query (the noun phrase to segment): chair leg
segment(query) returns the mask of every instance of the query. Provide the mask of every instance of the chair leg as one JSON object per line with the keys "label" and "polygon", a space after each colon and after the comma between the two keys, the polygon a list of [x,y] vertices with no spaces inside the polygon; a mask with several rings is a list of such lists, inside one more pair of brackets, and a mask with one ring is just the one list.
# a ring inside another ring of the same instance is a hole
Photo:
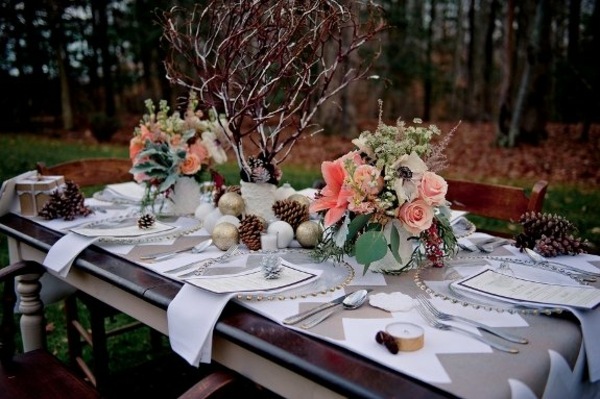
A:
{"label": "chair leg", "polygon": [[105,321],[105,315],[102,309],[97,308],[95,309],[90,308],[90,320],[91,328],[93,332],[92,337],[92,349],[94,365],[94,371],[97,389],[102,392],[106,388],[109,378],[109,358],[107,344]]}
{"label": "chair leg", "polygon": [[74,324],[79,322],[78,310],[77,305],[77,300],[75,295],[70,295],[64,300],[66,319],[66,329],[68,345],[69,359],[71,365],[74,369],[78,367],[78,358],[82,358],[82,347],[80,334]]}

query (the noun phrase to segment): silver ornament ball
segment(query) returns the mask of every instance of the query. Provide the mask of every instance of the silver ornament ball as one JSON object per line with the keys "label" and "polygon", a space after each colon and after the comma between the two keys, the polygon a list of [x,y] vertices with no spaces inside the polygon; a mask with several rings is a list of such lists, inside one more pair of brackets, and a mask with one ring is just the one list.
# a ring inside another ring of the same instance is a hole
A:
{"label": "silver ornament ball", "polygon": [[313,221],[307,221],[302,223],[297,227],[296,232],[296,240],[305,248],[313,248],[317,245],[323,234],[323,230],[321,226],[317,223]]}
{"label": "silver ornament ball", "polygon": [[220,198],[218,202],[218,207],[222,214],[225,215],[239,216],[243,213],[245,206],[243,198],[238,194],[234,192],[228,192],[223,194]]}
{"label": "silver ornament ball", "polygon": [[227,222],[223,222],[216,225],[213,229],[211,237],[216,247],[224,251],[228,249],[234,245],[238,244],[239,240],[239,232],[237,228],[232,224]]}

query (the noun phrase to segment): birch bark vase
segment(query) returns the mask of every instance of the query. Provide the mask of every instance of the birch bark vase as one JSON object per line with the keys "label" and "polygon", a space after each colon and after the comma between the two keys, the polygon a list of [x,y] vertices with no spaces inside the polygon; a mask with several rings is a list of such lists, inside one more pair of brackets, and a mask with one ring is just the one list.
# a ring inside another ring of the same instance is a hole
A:
{"label": "birch bark vase", "polygon": [[245,213],[263,217],[267,222],[271,222],[276,219],[272,207],[276,200],[275,195],[277,189],[276,185],[268,183],[257,183],[247,182],[243,181],[240,181],[241,195],[245,203]]}

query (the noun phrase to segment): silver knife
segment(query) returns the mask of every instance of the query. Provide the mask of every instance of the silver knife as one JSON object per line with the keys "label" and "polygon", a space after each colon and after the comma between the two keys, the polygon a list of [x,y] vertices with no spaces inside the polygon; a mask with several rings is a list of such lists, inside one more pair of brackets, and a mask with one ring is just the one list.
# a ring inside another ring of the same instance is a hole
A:
{"label": "silver knife", "polygon": [[[326,303],[324,303],[306,311],[301,312],[295,315],[289,317],[283,320],[283,324],[290,325],[295,324],[313,315],[322,311],[330,308],[342,303],[345,298],[352,294],[352,292]],[[367,289],[368,292],[372,291],[372,289]]]}

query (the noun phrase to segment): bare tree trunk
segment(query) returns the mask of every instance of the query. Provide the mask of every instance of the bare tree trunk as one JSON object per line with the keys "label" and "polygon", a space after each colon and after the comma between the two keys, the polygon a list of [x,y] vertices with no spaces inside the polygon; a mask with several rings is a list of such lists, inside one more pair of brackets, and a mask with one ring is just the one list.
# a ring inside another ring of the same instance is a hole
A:
{"label": "bare tree trunk", "polygon": [[50,23],[57,28],[52,31],[51,41],[59,74],[61,106],[62,127],[67,130],[73,129],[74,125],[72,105],[71,101],[70,86],[67,70],[66,54],[64,49],[65,43],[63,32],[62,19],[62,10],[56,2],[51,2],[47,8]]}
{"label": "bare tree trunk", "polygon": [[549,30],[551,19],[549,13],[549,5],[548,0],[540,0],[537,6],[533,28],[528,53],[528,59],[521,80],[506,145],[510,147],[515,146],[518,140],[531,142],[535,144],[545,136],[545,124],[547,119],[545,101],[549,83],[548,72],[551,53],[549,38]]}
{"label": "bare tree trunk", "polygon": [[484,57],[483,76],[483,112],[485,120],[491,120],[493,112],[492,99],[493,88],[492,75],[494,67],[494,59],[493,61],[494,48],[493,37],[495,29],[495,22],[500,5],[498,0],[491,0],[490,7],[487,30],[485,37]]}
{"label": "bare tree trunk", "polygon": [[501,143],[503,138],[507,136],[509,131],[511,106],[510,101],[512,89],[513,73],[513,62],[512,58],[514,51],[514,33],[513,26],[515,14],[515,0],[509,0],[507,6],[506,17],[504,27],[504,35],[505,39],[504,44],[503,59],[501,63],[503,77],[500,89],[500,97],[496,130],[496,139],[497,143]]}
{"label": "bare tree trunk", "polygon": [[[458,5],[456,24],[456,34],[454,42],[453,59],[453,73],[454,79],[452,89],[450,104],[450,109],[454,114],[458,114],[458,96],[464,97],[464,87],[463,83],[464,79],[464,73],[462,65],[462,56],[464,36],[462,20],[463,16],[463,2],[459,0]],[[464,115],[464,109],[462,109],[460,115]]]}
{"label": "bare tree trunk", "polygon": [[111,69],[112,65],[111,58],[112,58],[109,50],[108,27],[106,1],[102,0],[93,0],[92,5],[94,12],[94,18],[96,21],[96,25],[97,31],[94,32],[98,45],[98,50],[100,50],[103,85],[105,93],[105,112],[108,117],[114,116],[116,111],[114,87]]}
{"label": "bare tree trunk", "polygon": [[433,43],[433,29],[436,17],[436,0],[431,0],[430,7],[429,24],[427,28],[427,36],[425,68],[424,89],[423,119],[428,122],[431,118],[431,109],[433,85],[433,63],[432,59]]}

